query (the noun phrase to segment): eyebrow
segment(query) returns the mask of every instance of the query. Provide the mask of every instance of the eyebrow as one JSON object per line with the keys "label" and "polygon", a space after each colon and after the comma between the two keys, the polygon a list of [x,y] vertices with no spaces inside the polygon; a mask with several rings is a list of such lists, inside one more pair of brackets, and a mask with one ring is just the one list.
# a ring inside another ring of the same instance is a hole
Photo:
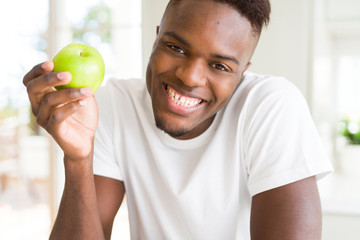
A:
{"label": "eyebrow", "polygon": [[240,65],[240,63],[235,57],[227,56],[225,56],[216,54],[211,56],[213,57],[226,60],[232,61],[238,65]]}
{"label": "eyebrow", "polygon": [[[181,43],[189,47],[192,45],[187,41],[178,35],[174,32],[168,31],[163,34],[172,37]],[[218,54],[213,54],[212,57],[231,61],[237,64],[238,65],[240,65],[239,59],[238,61],[235,57],[230,56],[226,56]]]}
{"label": "eyebrow", "polygon": [[165,32],[164,35],[167,35],[172,37],[176,39],[176,40],[189,47],[191,46],[189,42],[185,40],[181,37],[175,33],[173,32]]}

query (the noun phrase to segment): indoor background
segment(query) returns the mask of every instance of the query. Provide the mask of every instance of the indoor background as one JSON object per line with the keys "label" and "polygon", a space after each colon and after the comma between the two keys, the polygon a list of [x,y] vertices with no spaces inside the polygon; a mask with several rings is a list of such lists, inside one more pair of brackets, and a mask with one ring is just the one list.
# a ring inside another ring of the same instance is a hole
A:
{"label": "indoor background", "polygon": [[[25,88],[22,84],[23,75],[36,64],[50,59],[59,49],[72,42],[82,42],[97,48],[104,58],[106,69],[104,84],[110,77],[125,78],[139,78],[143,77],[161,15],[168,0],[16,0],[9,1],[1,0],[0,5],[0,68],[1,72],[0,85],[0,239],[8,240],[36,240],[47,239],[55,217],[62,191],[64,178],[61,151],[46,133],[36,125],[31,113]],[[250,70],[259,73],[283,76],[296,84],[308,101],[309,106],[329,157],[334,165],[335,172],[319,181],[319,185],[323,209],[323,240],[351,240],[360,239],[360,192],[358,188],[360,167],[360,0],[272,0],[272,16],[270,25],[263,33]],[[113,239],[129,239],[126,200],[116,218],[113,229]]]}

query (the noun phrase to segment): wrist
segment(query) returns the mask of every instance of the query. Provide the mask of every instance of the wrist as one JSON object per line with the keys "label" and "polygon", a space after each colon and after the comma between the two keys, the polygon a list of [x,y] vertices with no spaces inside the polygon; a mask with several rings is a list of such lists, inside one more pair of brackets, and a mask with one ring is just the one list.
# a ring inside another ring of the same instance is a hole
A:
{"label": "wrist", "polygon": [[71,156],[64,154],[64,160],[65,172],[67,176],[72,175],[72,173],[73,173],[78,176],[82,175],[93,174],[93,153],[91,152],[92,153],[87,156],[83,157]]}
{"label": "wrist", "polygon": [[91,138],[86,137],[79,139],[75,141],[70,144],[60,144],[60,141],[56,141],[61,148],[64,154],[64,161],[69,162],[87,162],[92,159],[94,147],[94,136],[90,137]]}

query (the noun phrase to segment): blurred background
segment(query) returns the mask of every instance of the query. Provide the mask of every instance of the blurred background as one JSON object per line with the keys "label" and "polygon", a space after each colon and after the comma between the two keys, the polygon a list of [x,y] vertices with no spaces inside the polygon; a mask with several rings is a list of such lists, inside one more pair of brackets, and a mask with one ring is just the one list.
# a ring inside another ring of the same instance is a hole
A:
{"label": "blurred background", "polygon": [[[19,0],[5,1],[1,0],[0,5],[0,28],[2,32],[0,40],[0,68],[2,76],[0,80],[0,239],[10,240],[35,239],[47,239],[56,214],[62,191],[64,179],[61,151],[46,133],[37,126],[31,112],[25,88],[22,84],[22,78],[35,64],[48,60],[60,49],[71,42],[82,42],[97,48],[104,58],[106,69],[104,84],[110,77],[125,78],[140,78],[144,76],[144,72],[155,36],[156,29],[168,0],[31,0]],[[360,193],[359,188],[360,176],[360,0],[272,0],[272,17],[270,25],[263,33],[250,70],[258,73],[284,76],[297,85],[307,99],[314,119],[329,157],[334,165],[335,172],[319,182],[323,211],[323,240],[360,239]],[[126,202],[119,211],[113,229],[113,239],[130,239],[129,235]]]}

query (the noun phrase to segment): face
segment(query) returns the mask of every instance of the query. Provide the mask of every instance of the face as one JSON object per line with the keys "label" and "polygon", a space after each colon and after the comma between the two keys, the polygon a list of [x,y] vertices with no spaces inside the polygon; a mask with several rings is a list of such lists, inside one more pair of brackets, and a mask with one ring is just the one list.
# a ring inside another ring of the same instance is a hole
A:
{"label": "face", "polygon": [[166,12],[160,26],[148,67],[146,76],[147,86],[152,102],[153,111],[157,127],[161,129],[173,137],[180,139],[190,139],[200,135],[210,126],[217,112],[225,107],[239,84],[243,74],[249,64],[250,59],[256,46],[257,40],[252,33],[251,24],[235,10],[227,5],[205,0],[182,0],[178,5]]}

